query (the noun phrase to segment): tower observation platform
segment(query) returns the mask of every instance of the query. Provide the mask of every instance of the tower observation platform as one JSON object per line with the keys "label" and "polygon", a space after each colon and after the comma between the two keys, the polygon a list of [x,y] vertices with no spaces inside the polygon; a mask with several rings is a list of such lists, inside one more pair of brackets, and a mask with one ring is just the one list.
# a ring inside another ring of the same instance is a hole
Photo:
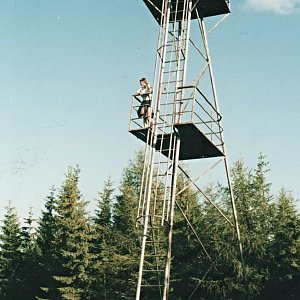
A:
{"label": "tower observation platform", "polygon": [[[185,96],[181,97],[180,100],[170,101],[164,108],[164,114],[160,114],[159,118],[156,119],[157,133],[157,141],[154,146],[157,151],[161,151],[164,156],[172,157],[172,143],[173,131],[176,130],[181,140],[181,145],[179,151],[179,160],[185,160],[206,158],[224,156],[222,148],[223,147],[222,134],[223,128],[220,126],[221,116],[197,86],[187,86],[179,88],[180,94]],[[154,132],[153,127],[148,127],[144,128],[142,124],[141,119],[137,117],[137,112],[139,108],[140,102],[133,94],[132,99],[131,119],[129,131],[139,139],[146,143],[151,143],[151,134],[153,138]],[[173,113],[173,119],[171,117],[174,106],[181,106],[181,111]],[[172,125],[172,119],[177,120]]]}
{"label": "tower observation platform", "polygon": [[[229,5],[229,1],[223,0],[194,0],[190,2],[192,2],[192,6],[191,19],[197,19],[198,17],[196,11],[198,11],[200,18],[204,18],[223,14],[227,14],[230,12]],[[161,22],[162,10],[164,0],[153,0],[149,1],[147,0],[143,0],[143,1],[159,24]],[[185,9],[184,7],[185,1],[170,0],[171,10],[170,21],[178,20],[182,19],[182,15]]]}
{"label": "tower observation platform", "polygon": [[[172,255],[172,239],[174,222],[180,219],[188,225],[210,265],[207,272],[203,271],[204,277],[215,269],[215,265],[205,248],[200,237],[189,220],[188,215],[193,208],[188,205],[189,211],[182,209],[179,195],[189,187],[194,187],[196,192],[201,194],[201,201],[208,201],[230,227],[236,237],[241,259],[245,284],[247,281],[235,202],[231,183],[223,134],[222,117],[219,111],[218,101],[207,37],[230,12],[230,4],[228,0],[142,0],[160,27],[159,31],[153,85],[153,92],[151,96],[151,121],[146,125],[138,112],[143,100],[136,95],[132,95],[129,128],[129,132],[145,144],[144,161],[137,212],[136,225],[141,237],[141,250],[136,293],[136,300],[145,299],[168,299],[170,295]],[[204,193],[198,182],[202,175],[193,180],[178,162],[185,161],[185,166],[192,160],[202,165],[211,164],[202,174],[212,172],[221,160],[224,164],[221,174],[227,185],[232,208],[231,216],[227,217],[209,195]],[[205,24],[207,19],[212,22],[216,21],[211,30],[207,33]],[[178,176],[183,177],[190,183],[183,187],[177,181]],[[195,292],[199,285],[195,285],[189,299],[198,299]],[[209,17],[220,16],[221,20]],[[213,161],[217,158],[219,162]]]}

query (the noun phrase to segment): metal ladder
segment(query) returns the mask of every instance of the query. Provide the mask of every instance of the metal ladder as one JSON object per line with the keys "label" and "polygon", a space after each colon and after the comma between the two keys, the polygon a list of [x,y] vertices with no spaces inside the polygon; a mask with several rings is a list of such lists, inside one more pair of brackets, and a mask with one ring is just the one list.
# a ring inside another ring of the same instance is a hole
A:
{"label": "metal ladder", "polygon": [[174,125],[180,121],[181,102],[185,78],[187,53],[188,53],[189,29],[191,14],[191,1],[187,0],[164,1],[158,46],[155,84],[154,88],[155,92],[154,125],[148,130],[145,154],[145,159],[137,218],[137,225],[142,231],[141,255],[136,299],[167,299],[169,290],[172,233],[176,188],[176,180],[178,165],[178,155],[180,144],[180,139]]}

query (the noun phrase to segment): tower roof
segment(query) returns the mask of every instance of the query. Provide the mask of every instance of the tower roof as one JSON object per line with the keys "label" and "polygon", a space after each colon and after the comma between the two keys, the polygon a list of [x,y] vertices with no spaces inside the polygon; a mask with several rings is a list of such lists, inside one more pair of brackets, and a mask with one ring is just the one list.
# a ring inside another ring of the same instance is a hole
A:
{"label": "tower roof", "polygon": [[[192,0],[193,5],[195,6],[192,12],[192,19],[196,19],[197,15],[196,10],[198,10],[199,17],[204,18],[217,15],[226,14],[230,12],[229,7],[229,0]],[[158,23],[160,23],[162,6],[164,0],[143,0],[146,5]],[[171,21],[182,19],[182,14],[181,12],[183,8],[183,1],[179,0],[171,0]],[[177,5],[177,12],[175,15],[175,8]],[[172,4],[174,4],[174,10],[172,10]]]}

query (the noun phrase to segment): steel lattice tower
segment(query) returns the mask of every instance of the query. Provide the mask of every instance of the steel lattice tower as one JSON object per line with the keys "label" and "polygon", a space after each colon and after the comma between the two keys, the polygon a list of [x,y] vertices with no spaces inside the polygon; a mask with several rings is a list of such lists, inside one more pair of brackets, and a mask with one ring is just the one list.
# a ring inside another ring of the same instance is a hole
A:
{"label": "steel lattice tower", "polygon": [[[136,295],[136,299],[155,299],[168,299],[169,293],[172,246],[172,238],[175,209],[178,209],[184,219],[192,230],[194,230],[188,218],[175,199],[182,191],[191,186],[195,187],[206,199],[234,229],[240,251],[245,283],[247,282],[235,202],[231,184],[223,134],[216,90],[208,44],[205,24],[206,18],[220,16],[224,18],[230,11],[230,5],[228,0],[143,0],[159,25],[159,35],[152,97],[153,123],[151,127],[144,128],[141,120],[136,116],[140,101],[133,95],[129,131],[145,143],[145,152],[144,167],[137,216],[137,225],[141,230],[141,253]],[[226,183],[230,192],[232,211],[232,222],[213,201],[206,196],[198,184],[200,176],[192,180],[180,165],[179,161],[191,162],[206,161],[210,165],[203,174],[207,173],[223,161],[223,170]],[[178,191],[177,178],[180,173],[186,176],[191,183],[187,186]],[[205,248],[196,232],[194,233],[205,253]],[[219,25],[220,20],[214,24]]]}

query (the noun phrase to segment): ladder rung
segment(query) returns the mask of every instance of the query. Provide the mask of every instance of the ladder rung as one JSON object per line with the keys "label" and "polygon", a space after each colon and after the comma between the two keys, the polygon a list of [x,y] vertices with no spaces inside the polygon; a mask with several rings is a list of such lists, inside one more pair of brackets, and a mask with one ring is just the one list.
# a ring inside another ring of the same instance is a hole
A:
{"label": "ladder rung", "polygon": [[178,51],[179,47],[178,45],[178,41],[177,40],[175,44],[174,41],[172,41],[167,43],[163,46],[165,47],[172,48],[174,48],[170,50],[170,49],[165,52],[167,53],[176,53],[174,52]]}
{"label": "ladder rung", "polygon": [[[175,149],[171,147],[164,148],[162,147],[158,148],[160,149],[156,149],[160,152],[163,151],[172,151]],[[165,139],[159,139],[159,141],[163,140]],[[164,140],[168,140],[170,139],[166,139]]]}
{"label": "ladder rung", "polygon": [[159,270],[155,269],[149,270],[151,269],[145,270],[145,269],[142,271],[147,272],[164,272],[164,270]]}
{"label": "ladder rung", "polygon": [[[182,31],[180,30],[176,30],[178,29],[174,30],[169,30],[169,33],[174,36],[173,33],[178,33]],[[183,31],[185,31],[184,29]]]}
{"label": "ladder rung", "polygon": [[178,69],[180,70],[173,70],[165,71],[162,73],[167,74],[172,73],[183,72],[183,69]]}
{"label": "ladder rung", "polygon": [[162,82],[163,86],[164,84],[167,85],[171,83],[181,82],[184,80],[180,79],[179,80],[175,80],[167,81]]}
{"label": "ladder rung", "polygon": [[[173,174],[170,172],[166,173],[163,173],[155,175],[157,177],[161,177],[170,176]],[[157,189],[159,190],[163,190],[166,188],[162,187],[156,187],[154,188],[152,189],[155,190]]]}
{"label": "ladder rung", "polygon": [[186,48],[179,48],[181,49],[170,50],[166,51],[167,55],[169,53],[175,53],[179,51],[179,50],[182,51],[186,51]]}
{"label": "ladder rung", "polygon": [[154,241],[146,240],[146,243],[151,243],[158,244],[162,244],[166,242],[162,241]]}
{"label": "ladder rung", "polygon": [[161,84],[166,85],[165,87],[166,89],[166,86],[171,84],[178,83],[182,83],[182,79],[179,80],[175,81],[177,80],[167,81],[166,81]]}
{"label": "ladder rung", "polygon": [[147,287],[151,288],[156,287],[164,287],[164,285],[160,284],[156,285],[152,285],[149,284],[145,285],[141,285],[141,287],[147,288]]}
{"label": "ladder rung", "polygon": [[161,162],[157,162],[153,163],[156,165],[163,164],[167,164],[170,162],[164,161],[159,161]]}
{"label": "ladder rung", "polygon": [[171,63],[178,62],[182,62],[185,60],[183,59],[179,58],[181,59],[168,60],[164,62],[167,63]]}
{"label": "ladder rung", "polygon": [[[162,95],[170,94],[174,94],[177,93],[172,91],[170,92],[163,92]],[[160,105],[171,105],[175,104],[172,102],[170,103],[163,103]]]}

